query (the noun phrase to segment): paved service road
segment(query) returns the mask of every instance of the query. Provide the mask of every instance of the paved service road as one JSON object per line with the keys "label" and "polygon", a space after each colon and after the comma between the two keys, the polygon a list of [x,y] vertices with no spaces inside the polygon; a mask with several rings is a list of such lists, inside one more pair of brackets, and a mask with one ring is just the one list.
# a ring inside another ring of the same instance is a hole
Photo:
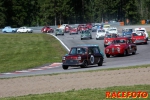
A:
{"label": "paved service road", "polygon": [[[12,77],[23,76],[35,75],[44,74],[61,73],[68,72],[74,72],[79,71],[92,70],[108,68],[121,67],[136,65],[146,64],[150,64],[150,42],[149,40],[147,45],[137,45],[137,51],[136,55],[134,55],[123,57],[116,57],[106,58],[105,56],[104,62],[102,67],[96,65],[88,68],[69,67],[69,69],[67,70],[63,70],[61,66],[58,67],[45,70],[42,70],[25,73],[13,74],[0,75],[0,78]],[[85,44],[95,44],[99,45],[101,50],[104,50],[103,40],[96,40],[95,37],[95,33],[92,33],[93,37],[93,39],[89,40],[81,40],[80,38],[80,34],[69,35],[68,33],[64,33],[66,34],[63,36],[57,36],[58,38],[64,42],[69,49],[73,46]],[[119,27],[120,29],[123,27]],[[136,26],[138,27],[140,27],[141,26]],[[135,26],[133,27],[134,29],[135,27]],[[147,26],[146,26],[146,27],[150,28]],[[129,26],[131,27],[133,26]],[[53,32],[52,34],[54,34]]]}

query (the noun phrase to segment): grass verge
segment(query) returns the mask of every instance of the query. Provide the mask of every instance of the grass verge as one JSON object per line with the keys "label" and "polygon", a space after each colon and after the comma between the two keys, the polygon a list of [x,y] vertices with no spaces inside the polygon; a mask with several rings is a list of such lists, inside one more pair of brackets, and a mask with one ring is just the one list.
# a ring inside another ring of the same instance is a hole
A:
{"label": "grass verge", "polygon": [[59,42],[59,41],[54,38],[54,37],[47,34],[32,34],[28,33],[24,34],[19,34],[15,33],[17,34],[0,34],[0,48],[1,46],[0,53],[0,58],[1,56],[0,63],[0,73],[26,69],[40,66],[46,64],[46,63],[61,62],[62,56],[68,52],[62,47],[62,46]]}
{"label": "grass verge", "polygon": [[[132,92],[145,91],[149,93],[148,95],[150,95],[150,85],[136,85],[134,86],[117,86],[105,88],[88,89],[76,90],[72,90],[65,92],[52,93],[46,94],[30,95],[17,97],[5,98],[0,99],[3,100],[112,100],[112,98],[110,99],[106,98],[106,91],[108,91],[112,93],[113,91],[118,92]],[[149,100],[150,98],[149,96],[147,99],[143,99],[139,98],[139,100]],[[120,100],[120,98],[118,99],[116,98],[115,100]],[[134,98],[130,98],[131,99],[130,100],[134,100]],[[129,100],[129,97],[128,99],[126,100]],[[138,100],[137,98],[136,100]]]}

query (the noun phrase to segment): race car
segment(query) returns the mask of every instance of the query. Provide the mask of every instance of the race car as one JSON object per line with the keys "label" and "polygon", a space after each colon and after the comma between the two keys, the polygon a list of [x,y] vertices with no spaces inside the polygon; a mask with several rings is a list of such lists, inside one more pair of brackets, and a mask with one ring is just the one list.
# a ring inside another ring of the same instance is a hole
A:
{"label": "race car", "polygon": [[105,35],[106,35],[106,31],[103,29],[98,29],[96,33],[96,40],[100,39],[104,39]]}
{"label": "race car", "polygon": [[106,31],[108,31],[108,30],[110,27],[110,25],[103,25],[103,29]]}
{"label": "race car", "polygon": [[86,39],[92,39],[92,35],[90,31],[86,30],[88,31],[82,31],[81,34],[81,40]]}
{"label": "race car", "polygon": [[111,34],[114,33],[114,34],[118,34],[118,31],[116,27],[111,27],[109,28],[108,28],[107,32]]}
{"label": "race car", "polygon": [[54,29],[48,26],[44,26],[41,30],[42,33],[53,33],[54,31]]}
{"label": "race car", "polygon": [[81,34],[82,31],[88,31],[89,30],[87,26],[80,26],[78,29],[78,30]]}
{"label": "race car", "polygon": [[55,36],[60,35],[64,35],[64,33],[63,29],[57,28],[55,32]]}
{"label": "race car", "polygon": [[111,44],[114,39],[118,37],[118,35],[117,34],[113,34],[107,33],[104,38],[104,47],[106,47]]}
{"label": "race car", "polygon": [[92,24],[91,23],[87,23],[86,25],[89,30],[93,29],[92,28]]}
{"label": "race car", "polygon": [[69,33],[70,35],[74,34],[78,34],[77,28],[75,27],[70,27]]}
{"label": "race car", "polygon": [[76,46],[72,47],[69,53],[62,57],[62,68],[65,70],[69,69],[68,68],[73,66],[73,67],[75,66],[83,68],[87,68],[90,65],[98,64],[98,66],[102,66],[103,64],[104,56],[98,45],[78,45],[80,46]]}
{"label": "race car", "polygon": [[16,28],[12,28],[11,26],[7,26],[3,28],[2,31],[4,33],[14,33],[18,30]]}
{"label": "race car", "polygon": [[131,39],[126,37],[117,37],[119,38],[115,38],[111,44],[105,48],[105,54],[108,59],[110,56],[115,56],[119,55],[126,56],[130,54],[131,52],[133,56],[135,53],[136,55],[137,47],[135,43],[133,43]]}
{"label": "race car", "polygon": [[33,29],[26,27],[20,27],[17,31],[17,33],[32,33],[33,31]]}
{"label": "race car", "polygon": [[104,26],[100,24],[96,24],[94,25],[93,25],[91,30],[93,31],[91,32],[95,32],[99,29],[102,29],[103,27]]}
{"label": "race car", "polygon": [[147,44],[146,34],[145,34],[142,32],[133,32],[131,36],[132,42],[138,44]]}
{"label": "race car", "polygon": [[146,29],[144,28],[135,28],[134,31],[137,32],[143,32],[146,36],[146,40],[148,41],[149,40],[149,36]]}

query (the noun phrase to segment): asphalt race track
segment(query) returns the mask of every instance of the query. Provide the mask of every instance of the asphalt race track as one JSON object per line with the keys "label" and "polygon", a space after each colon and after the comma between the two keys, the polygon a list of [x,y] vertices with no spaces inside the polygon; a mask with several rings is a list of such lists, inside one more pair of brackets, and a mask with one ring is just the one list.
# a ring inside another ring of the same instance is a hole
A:
{"label": "asphalt race track", "polygon": [[[30,72],[24,73],[12,74],[0,75],[0,78],[14,77],[23,76],[37,75],[44,74],[61,73],[69,72],[73,72],[89,70],[103,69],[106,68],[123,67],[135,65],[150,64],[150,42],[149,40],[147,45],[137,45],[137,50],[136,55],[131,55],[124,57],[115,57],[107,58],[105,57],[104,61],[103,66],[96,66],[98,65],[89,66],[89,68],[71,67],[70,66],[68,70],[63,70],[61,66],[58,67],[45,70],[42,70]],[[95,44],[99,45],[101,50],[104,50],[103,40],[96,40],[94,31],[92,34],[93,38],[94,39],[81,40],[80,38],[80,34],[76,34],[70,35],[67,33],[66,32],[64,36],[57,36],[69,49],[73,46],[85,44]],[[139,26],[127,26],[125,27],[130,27],[134,28],[137,27],[141,27]],[[143,27],[150,28],[150,26],[146,25],[147,26],[141,26]],[[120,25],[119,29],[123,28]],[[52,35],[54,34],[53,32]]]}

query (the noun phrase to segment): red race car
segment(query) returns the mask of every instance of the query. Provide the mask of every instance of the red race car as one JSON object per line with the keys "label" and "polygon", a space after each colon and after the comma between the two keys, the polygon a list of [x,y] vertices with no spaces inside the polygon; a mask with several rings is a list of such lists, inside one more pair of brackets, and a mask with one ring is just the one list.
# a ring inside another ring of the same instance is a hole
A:
{"label": "red race car", "polygon": [[70,33],[69,31],[70,35],[73,34],[78,34],[77,28],[75,27],[71,27],[70,29]]}
{"label": "red race car", "polygon": [[48,26],[44,26],[41,30],[42,33],[53,33],[54,31],[54,29]]}
{"label": "red race car", "polygon": [[92,28],[92,24],[91,23],[87,23],[86,25],[89,30],[93,29]]}
{"label": "red race car", "polygon": [[111,44],[105,48],[105,54],[108,59],[110,56],[114,56],[119,55],[125,56],[131,53],[134,55],[135,53],[136,55],[137,48],[136,44],[132,42],[133,41],[129,38],[125,37],[117,37],[119,38],[115,38],[112,43],[113,44]]}
{"label": "red race car", "polygon": [[146,34],[145,34],[142,32],[133,32],[131,35],[132,42],[138,44],[147,44]]}
{"label": "red race car", "polygon": [[116,34],[109,34],[109,33],[105,35],[104,40],[104,47],[106,47],[111,44],[114,39],[118,37],[118,35]]}
{"label": "red race car", "polygon": [[69,33],[70,32],[70,28],[72,28],[68,25],[66,25],[64,31],[66,32],[64,33]]}

